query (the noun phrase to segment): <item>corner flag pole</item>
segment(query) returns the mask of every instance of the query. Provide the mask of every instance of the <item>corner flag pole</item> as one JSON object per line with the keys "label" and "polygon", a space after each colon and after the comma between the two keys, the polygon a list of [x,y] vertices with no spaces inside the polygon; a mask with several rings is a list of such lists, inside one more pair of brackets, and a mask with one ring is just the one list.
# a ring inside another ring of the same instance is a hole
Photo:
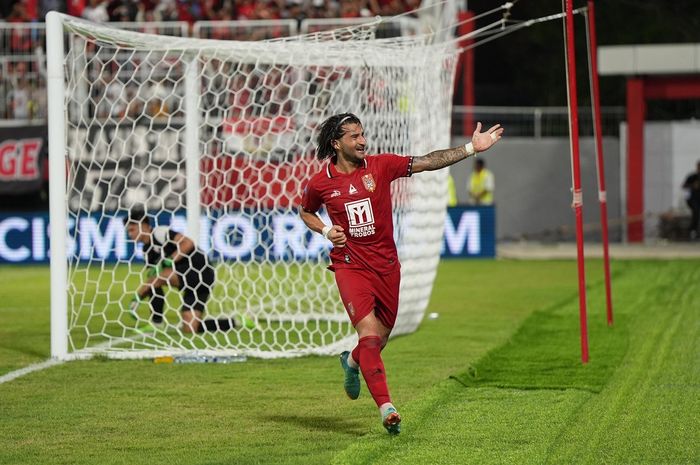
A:
{"label": "corner flag pole", "polygon": [[584,364],[588,362],[589,358],[587,326],[585,277],[583,236],[582,193],[580,175],[580,156],[579,145],[577,92],[573,13],[573,0],[564,0],[566,13],[565,24],[567,84],[569,111],[571,155],[572,159],[573,193],[573,201],[572,205],[575,210],[577,245],[577,255],[579,290],[579,307],[581,342],[581,359]]}
{"label": "corner flag pole", "polygon": [[588,11],[585,17],[587,26],[589,67],[589,78],[591,89],[596,154],[599,197],[601,216],[606,294],[607,322],[609,326],[613,325],[612,297],[609,258],[608,223],[604,162],[602,143],[602,138],[598,72],[597,63],[597,41],[595,23],[594,0],[588,0]]}

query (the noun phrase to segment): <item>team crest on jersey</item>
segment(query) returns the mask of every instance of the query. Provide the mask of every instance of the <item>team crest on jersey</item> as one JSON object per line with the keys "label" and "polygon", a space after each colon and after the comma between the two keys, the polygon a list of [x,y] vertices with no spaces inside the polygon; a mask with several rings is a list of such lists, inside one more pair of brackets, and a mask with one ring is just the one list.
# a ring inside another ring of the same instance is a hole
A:
{"label": "team crest on jersey", "polygon": [[349,190],[349,194],[356,194],[358,192],[356,188],[351,184],[350,185]]}
{"label": "team crest on jersey", "polygon": [[372,192],[375,190],[376,186],[375,180],[373,178],[372,173],[362,176],[362,180],[367,191]]}

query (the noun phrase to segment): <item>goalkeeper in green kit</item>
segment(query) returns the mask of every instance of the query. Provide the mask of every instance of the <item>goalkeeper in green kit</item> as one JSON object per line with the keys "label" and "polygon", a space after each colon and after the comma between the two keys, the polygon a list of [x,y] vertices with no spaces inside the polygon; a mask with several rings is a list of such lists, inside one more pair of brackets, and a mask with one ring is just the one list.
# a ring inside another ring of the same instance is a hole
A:
{"label": "goalkeeper in green kit", "polygon": [[137,320],[136,310],[142,301],[150,298],[151,314],[151,323],[138,328],[143,332],[151,332],[163,325],[163,315],[165,303],[164,287],[168,286],[179,289],[182,293],[183,306],[181,310],[182,331],[186,333],[200,333],[206,331],[227,331],[243,324],[247,327],[252,327],[252,321],[243,317],[240,323],[231,318],[203,320],[203,316],[215,279],[215,273],[206,256],[189,237],[163,226],[153,227],[144,210],[136,208],[129,213],[126,224],[127,233],[131,240],[143,244],[143,251],[148,271],[146,280],[139,286],[129,304],[128,312]]}

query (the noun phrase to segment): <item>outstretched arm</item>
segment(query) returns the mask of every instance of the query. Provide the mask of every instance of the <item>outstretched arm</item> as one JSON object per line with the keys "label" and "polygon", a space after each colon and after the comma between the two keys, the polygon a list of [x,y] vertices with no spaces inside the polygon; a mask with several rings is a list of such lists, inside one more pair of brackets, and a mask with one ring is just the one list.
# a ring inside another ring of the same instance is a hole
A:
{"label": "outstretched arm", "polygon": [[441,150],[434,151],[421,157],[415,157],[413,161],[412,172],[417,173],[423,171],[430,171],[444,168],[475,154],[486,150],[495,144],[501,137],[504,130],[498,123],[485,132],[481,133],[481,123],[477,123],[477,126],[473,134],[471,142],[464,146]]}

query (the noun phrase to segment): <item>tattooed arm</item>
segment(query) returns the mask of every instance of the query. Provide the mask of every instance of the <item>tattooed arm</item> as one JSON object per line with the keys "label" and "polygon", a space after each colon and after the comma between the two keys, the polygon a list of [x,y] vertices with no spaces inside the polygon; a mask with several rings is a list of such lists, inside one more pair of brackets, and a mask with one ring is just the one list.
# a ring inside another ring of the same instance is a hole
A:
{"label": "tattooed arm", "polygon": [[417,173],[423,171],[430,171],[440,169],[449,166],[470,156],[488,149],[500,139],[504,129],[499,124],[495,125],[485,132],[481,133],[481,123],[478,122],[471,141],[468,145],[442,150],[434,151],[421,157],[414,157],[412,168],[412,173]]}

